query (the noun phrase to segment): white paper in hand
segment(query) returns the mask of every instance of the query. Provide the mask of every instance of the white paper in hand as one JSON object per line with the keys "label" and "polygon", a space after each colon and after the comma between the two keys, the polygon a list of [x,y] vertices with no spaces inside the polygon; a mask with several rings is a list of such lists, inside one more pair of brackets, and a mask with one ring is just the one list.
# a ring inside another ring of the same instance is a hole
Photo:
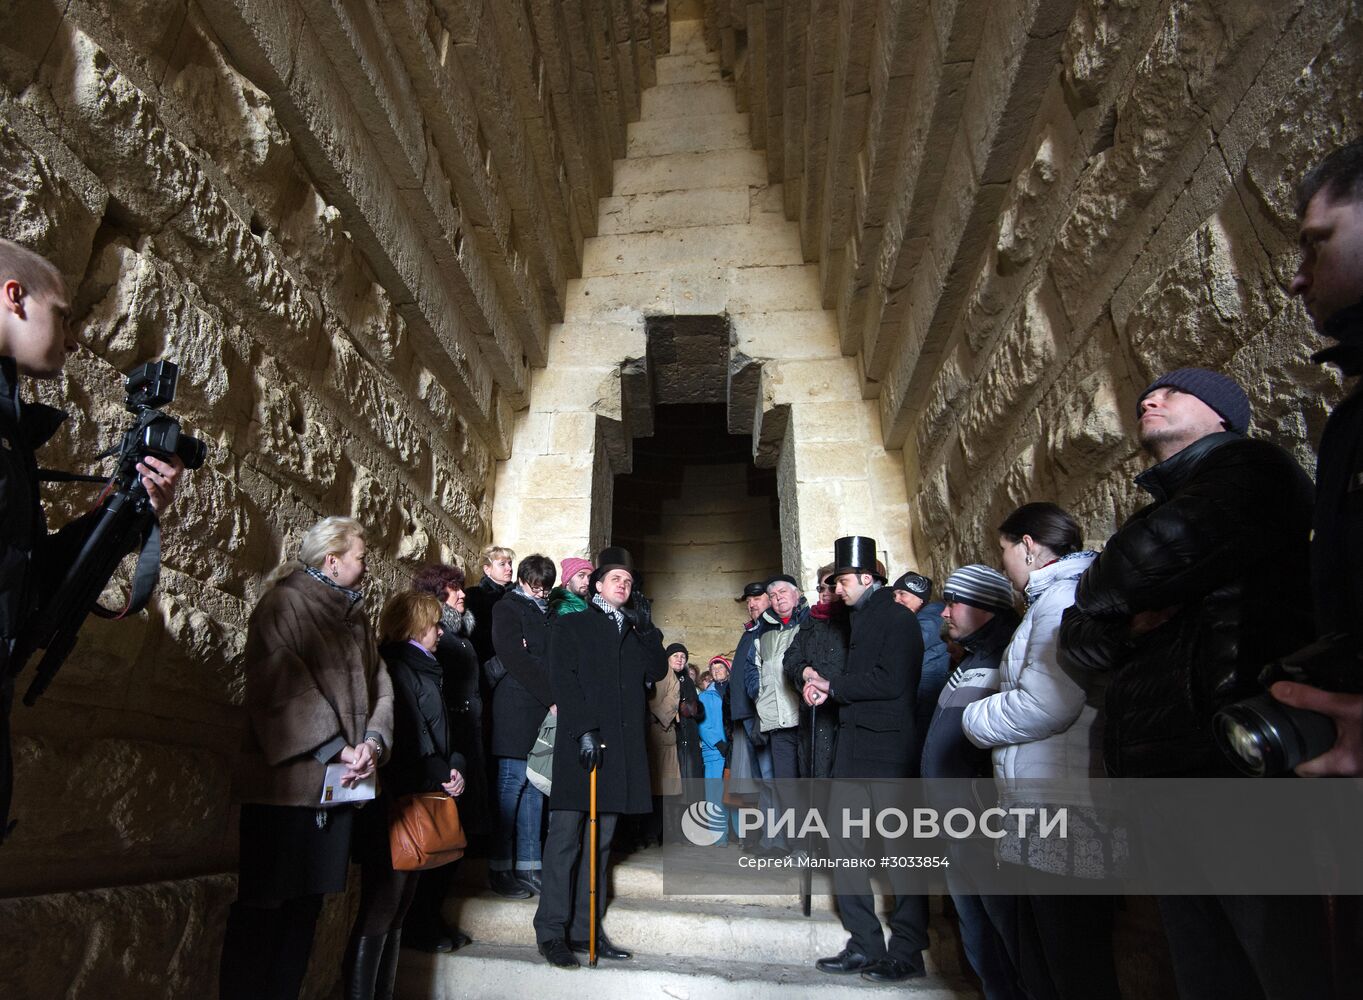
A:
{"label": "white paper in hand", "polygon": [[327,764],[320,800],[320,807],[325,808],[348,803],[372,800],[376,797],[377,787],[377,775],[373,774],[349,787],[343,786],[341,780],[347,772],[347,765],[340,763]]}

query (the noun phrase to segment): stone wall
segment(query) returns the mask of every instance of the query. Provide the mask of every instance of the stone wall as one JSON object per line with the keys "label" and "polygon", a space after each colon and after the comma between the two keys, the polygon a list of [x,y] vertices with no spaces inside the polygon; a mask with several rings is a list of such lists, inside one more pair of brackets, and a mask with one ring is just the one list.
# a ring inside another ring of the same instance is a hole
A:
{"label": "stone wall", "polygon": [[[530,365],[543,363],[548,324],[562,315],[564,289],[596,224],[596,208],[669,32],[664,11],[607,0],[409,0],[344,5],[308,0],[17,0],[0,47],[0,202],[5,234],[51,257],[68,278],[83,346],[60,382],[34,387],[41,398],[69,406],[73,418],[42,457],[47,465],[85,471],[125,423],[119,371],[162,354],[180,362],[182,379],[172,411],[210,445],[208,465],[189,477],[166,524],[165,567],[154,604],[130,623],[89,623],[75,652],[39,706],[15,710],[18,827],[0,855],[0,937],[27,955],[17,980],[22,996],[211,996],[216,957],[235,856],[232,768],[243,730],[241,660],[246,622],[262,579],[320,514],[353,513],[370,528],[372,607],[424,560],[468,560],[489,538],[492,463],[507,454],[512,411],[525,403]],[[334,901],[319,944],[317,996],[334,982],[347,901]],[[51,491],[54,523],[88,507],[95,491],[71,486]]]}
{"label": "stone wall", "polygon": [[752,117],[750,139],[765,155],[768,178],[783,182],[785,215],[799,222],[804,260],[819,264],[822,303],[837,311],[842,350],[856,359],[859,384],[878,401],[886,446],[903,447],[918,551],[931,572],[993,555],[992,528],[1020,501],[1053,498],[1078,515],[1092,543],[1100,543],[1140,501],[1129,479],[1143,463],[1132,438],[1136,396],[1157,372],[1186,364],[1219,368],[1241,379],[1255,403],[1254,432],[1287,446],[1306,465],[1339,384],[1306,360],[1317,344],[1304,312],[1285,295],[1296,257],[1292,188],[1305,166],[1357,133],[1363,110],[1363,18],[1356,3],[1249,0],[885,0],[867,4],[812,0],[706,0],[706,30]]}

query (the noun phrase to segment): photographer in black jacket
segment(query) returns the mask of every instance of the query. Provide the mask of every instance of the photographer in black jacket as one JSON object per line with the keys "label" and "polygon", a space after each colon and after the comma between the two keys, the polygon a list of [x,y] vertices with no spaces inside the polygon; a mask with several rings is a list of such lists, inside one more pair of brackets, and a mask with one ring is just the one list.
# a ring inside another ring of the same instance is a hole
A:
{"label": "photographer in black jacket", "polygon": [[[1304,177],[1298,189],[1300,263],[1289,289],[1301,297],[1318,333],[1337,342],[1313,356],[1317,362],[1337,365],[1345,377],[1363,376],[1363,140],[1357,140],[1331,153]],[[1311,552],[1312,590],[1319,634],[1338,632],[1349,634],[1355,652],[1363,646],[1363,482],[1363,394],[1358,385],[1331,413],[1320,442]],[[1286,704],[1323,713],[1335,720],[1339,739],[1331,750],[1296,767],[1298,775],[1363,775],[1363,695],[1326,692],[1307,685],[1279,682],[1270,691]]]}
{"label": "photographer in black jacket", "polygon": [[[69,355],[78,348],[71,322],[71,307],[62,275],[49,261],[9,240],[0,239],[0,841],[13,827],[8,818],[12,789],[9,719],[14,694],[16,665],[10,662],[19,632],[78,553],[84,532],[78,521],[49,536],[39,493],[39,476],[35,452],[52,437],[67,416],[61,409],[23,402],[19,390],[19,376],[49,380],[58,379]],[[153,507],[159,514],[171,503],[183,464],[149,457],[136,466]]]}

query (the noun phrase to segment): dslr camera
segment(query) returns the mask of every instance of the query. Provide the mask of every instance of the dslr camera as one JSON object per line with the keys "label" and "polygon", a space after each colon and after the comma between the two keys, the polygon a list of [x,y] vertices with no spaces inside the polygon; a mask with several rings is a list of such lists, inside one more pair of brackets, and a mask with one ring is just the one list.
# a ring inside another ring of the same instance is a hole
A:
{"label": "dslr camera", "polygon": [[[1214,717],[1214,731],[1220,748],[1243,773],[1255,777],[1274,776],[1291,772],[1296,766],[1329,750],[1338,739],[1334,720],[1320,713],[1283,704],[1265,692],[1222,709]],[[1328,634],[1312,644],[1264,667],[1258,680],[1265,688],[1278,681],[1292,681],[1335,693],[1354,694],[1363,693],[1363,658],[1352,640],[1343,633]]]}
{"label": "dslr camera", "polygon": [[[44,650],[35,676],[23,698],[31,707],[51,681],[76,643],[77,633],[90,613],[106,618],[121,618],[142,610],[159,580],[161,531],[136,465],[149,455],[165,460],[178,457],[189,471],[202,467],[208,451],[204,442],[183,432],[178,420],[160,411],[175,398],[179,367],[170,360],[146,363],[127,375],[125,407],[136,418],[117,443],[98,458],[116,457],[116,467],[110,478],[63,473],[43,473],[45,481],[102,483],[106,487],[94,510],[85,516],[89,521],[77,558],[61,572],[57,586],[19,638],[11,661],[16,675],[33,653]],[[125,556],[135,550],[139,553],[126,606],[116,611],[101,607],[97,600]]]}

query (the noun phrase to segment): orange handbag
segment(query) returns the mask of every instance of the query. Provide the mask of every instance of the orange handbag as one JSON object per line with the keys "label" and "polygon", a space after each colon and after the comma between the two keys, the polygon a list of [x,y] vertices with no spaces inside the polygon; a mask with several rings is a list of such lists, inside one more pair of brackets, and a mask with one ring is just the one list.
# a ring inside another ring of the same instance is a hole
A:
{"label": "orange handbag", "polygon": [[393,869],[401,871],[423,870],[438,867],[461,858],[467,845],[455,800],[442,792],[407,795],[395,799],[390,809],[389,821],[390,849]]}

